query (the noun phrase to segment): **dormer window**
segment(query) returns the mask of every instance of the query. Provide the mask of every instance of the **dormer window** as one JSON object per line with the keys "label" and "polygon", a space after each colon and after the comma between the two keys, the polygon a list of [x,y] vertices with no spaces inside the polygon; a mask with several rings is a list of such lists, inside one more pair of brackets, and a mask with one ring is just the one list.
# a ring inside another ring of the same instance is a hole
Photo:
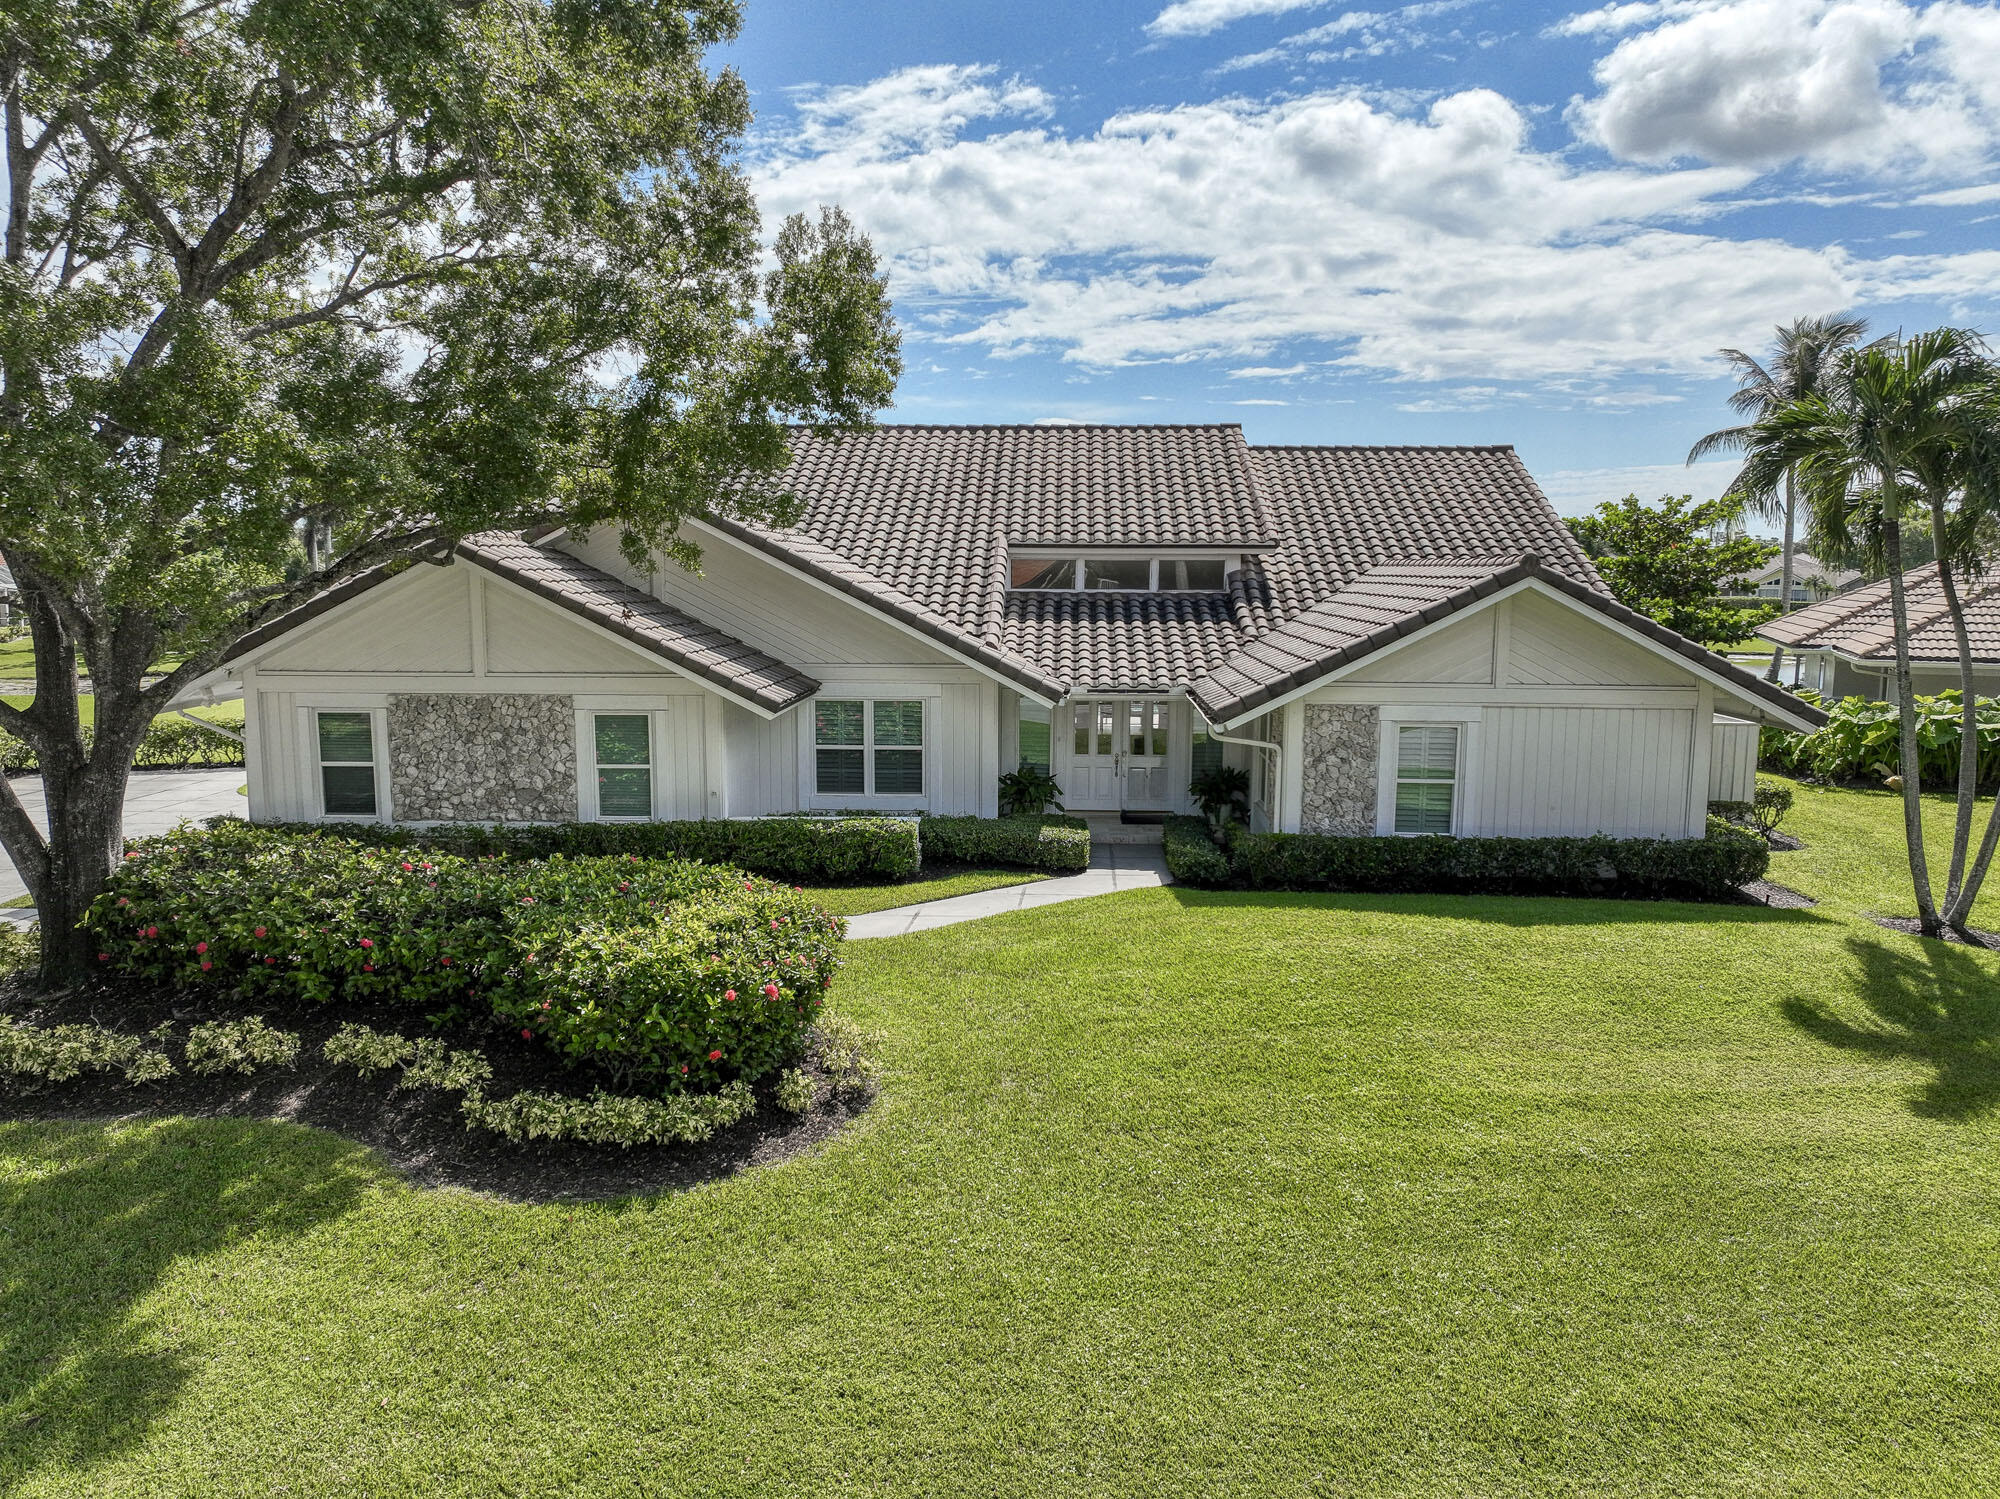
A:
{"label": "dormer window", "polygon": [[1142,555],[1015,555],[1010,564],[1010,588],[1016,591],[1147,592],[1219,592],[1225,590],[1228,560],[1223,557],[1150,557]]}

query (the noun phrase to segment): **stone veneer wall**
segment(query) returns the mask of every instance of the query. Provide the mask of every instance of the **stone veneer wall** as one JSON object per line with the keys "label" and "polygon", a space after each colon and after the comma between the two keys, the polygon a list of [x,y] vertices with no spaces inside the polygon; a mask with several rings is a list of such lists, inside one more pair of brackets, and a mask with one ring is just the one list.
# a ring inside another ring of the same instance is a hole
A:
{"label": "stone veneer wall", "polygon": [[1364,837],[1375,833],[1378,791],[1379,711],[1375,706],[1338,704],[1304,706],[1303,769],[1301,832]]}
{"label": "stone veneer wall", "polygon": [[389,757],[394,817],[399,821],[570,822],[578,817],[576,728],[573,699],[566,695],[520,694],[401,694],[390,697],[388,712]]}

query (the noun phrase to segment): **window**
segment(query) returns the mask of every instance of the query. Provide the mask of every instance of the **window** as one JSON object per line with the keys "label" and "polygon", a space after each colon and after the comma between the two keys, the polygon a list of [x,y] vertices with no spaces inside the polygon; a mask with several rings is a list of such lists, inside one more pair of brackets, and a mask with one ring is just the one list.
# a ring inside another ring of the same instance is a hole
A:
{"label": "window", "polygon": [[1144,591],[1151,588],[1151,563],[1144,559],[1086,559],[1083,563],[1081,587],[1088,591],[1109,590]]}
{"label": "window", "polygon": [[1019,705],[1018,746],[1018,764],[1047,774],[1051,765],[1051,709],[1022,698]]}
{"label": "window", "polygon": [[1160,701],[1133,701],[1128,704],[1128,735],[1129,753],[1135,757],[1164,756],[1166,752],[1166,724],[1167,704]]}
{"label": "window", "polygon": [[649,818],[653,811],[653,785],[650,750],[650,716],[643,713],[601,713],[593,715],[593,734],[597,814],[601,818]]}
{"label": "window", "polygon": [[1193,560],[1161,560],[1160,565],[1159,589],[1181,591],[1222,591],[1225,587],[1225,564],[1219,559],[1197,559]]}
{"label": "window", "polygon": [[1459,728],[1447,725],[1406,725],[1398,728],[1393,831],[1400,835],[1451,835],[1453,827],[1459,753]]}
{"label": "window", "polygon": [[815,703],[815,789],[820,796],[922,796],[925,788],[924,706],[920,700],[823,700]]}
{"label": "window", "polygon": [[1224,744],[1202,727],[1196,726],[1192,732],[1191,757],[1191,778],[1221,767],[1224,763]]}
{"label": "window", "polygon": [[1016,591],[1223,591],[1226,587],[1226,563],[1223,558],[1071,557],[1040,558],[1016,557],[1010,561],[1009,587]]}
{"label": "window", "polygon": [[378,813],[372,713],[365,711],[320,711],[316,715],[323,816],[330,817],[376,817]]}

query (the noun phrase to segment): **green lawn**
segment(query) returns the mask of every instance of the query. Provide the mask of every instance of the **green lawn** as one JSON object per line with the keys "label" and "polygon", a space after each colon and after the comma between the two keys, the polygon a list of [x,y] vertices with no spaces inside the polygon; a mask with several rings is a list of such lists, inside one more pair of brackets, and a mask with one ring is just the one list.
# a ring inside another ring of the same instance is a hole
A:
{"label": "green lawn", "polygon": [[[194,706],[188,710],[195,717],[236,722],[243,717],[244,704],[239,700],[220,703]],[[94,722],[94,696],[87,694],[78,697],[79,717],[84,724]],[[17,708],[25,708],[33,702],[33,694],[15,695],[0,695],[0,701]]]}
{"label": "green lawn", "polygon": [[[32,638],[24,634],[15,639],[0,642],[0,679],[32,679],[35,674],[35,652]],[[179,658],[169,658],[156,664],[153,669],[157,671],[169,670],[180,664]],[[79,669],[87,672],[87,664],[82,664]]]}
{"label": "green lawn", "polygon": [[876,885],[808,887],[826,909],[848,917],[856,915],[1042,880],[1049,876],[1029,871],[972,869],[955,872],[932,878]]}
{"label": "green lawn", "polygon": [[806,1157],[676,1196],[611,1204],[532,1207],[406,1187],[359,1147],[300,1128],[222,1120],[0,1127],[0,1490],[10,1494],[1499,1495],[1956,1495],[1990,1490],[2000,1438],[2000,956],[1918,943],[1850,914],[1898,899],[1895,804],[1869,794],[1804,792],[1791,824],[1815,846],[1779,859],[1773,876],[1825,897],[1813,912],[1606,902],[1134,892],[850,947],[837,1003],[881,1035],[884,1094],[857,1125]]}
{"label": "green lawn", "polygon": [[1752,655],[1769,657],[1775,648],[1772,642],[1752,638],[1720,649],[1724,655]]}

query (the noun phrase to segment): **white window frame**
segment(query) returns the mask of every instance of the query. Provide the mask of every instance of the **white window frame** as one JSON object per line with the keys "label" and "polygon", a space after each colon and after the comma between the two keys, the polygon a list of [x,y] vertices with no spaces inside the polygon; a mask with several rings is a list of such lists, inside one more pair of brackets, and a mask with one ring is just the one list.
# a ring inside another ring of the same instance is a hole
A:
{"label": "white window frame", "polygon": [[[936,727],[942,699],[934,694],[909,688],[828,688],[801,712],[800,806],[817,809],[864,805],[896,810],[918,810],[928,803],[937,785]],[[879,702],[914,702],[920,705],[923,732],[920,744],[883,746],[879,748],[919,750],[923,756],[923,789],[915,793],[876,794],[874,705]],[[819,792],[817,774],[817,751],[821,748],[859,748],[863,754],[864,791],[859,793]],[[863,737],[861,746],[820,746],[816,739],[816,711],[821,702],[859,702],[862,706]]]}
{"label": "white window frame", "polygon": [[[1174,553],[1166,556],[1142,551],[1091,551],[1079,554],[1065,549],[1027,549],[1009,554],[1009,591],[1028,594],[1071,592],[1093,594],[1150,593],[1209,593],[1227,591],[1229,572],[1241,569],[1241,558],[1238,554],[1221,552]],[[1141,560],[1148,562],[1148,583],[1142,588],[1085,588],[1083,580],[1085,563],[1092,561],[1114,562]],[[1224,579],[1222,589],[1186,589],[1161,587],[1161,567],[1164,562],[1214,561],[1223,564]],[[1016,562],[1058,562],[1071,560],[1071,581],[1068,589],[1016,589],[1011,582],[1011,569]]]}
{"label": "white window frame", "polygon": [[[578,817],[584,821],[637,823],[662,819],[663,796],[663,748],[667,743],[668,709],[614,698],[583,698],[576,701],[576,748]],[[595,718],[600,715],[646,717],[649,737],[650,805],[646,815],[606,817],[598,808]]]}
{"label": "white window frame", "polygon": [[1482,710],[1477,708],[1440,709],[1422,706],[1386,706],[1379,709],[1377,835],[1382,836],[1425,836],[1395,831],[1395,807],[1399,753],[1399,733],[1402,728],[1434,727],[1455,728],[1458,732],[1451,828],[1447,836],[1466,836],[1466,828],[1476,826],[1475,777]]}
{"label": "white window frame", "polygon": [[[342,823],[348,822],[388,824],[394,821],[388,756],[387,701],[386,696],[314,695],[309,701],[296,705],[303,819],[313,822]],[[373,816],[326,813],[322,768],[327,763],[359,763],[355,762],[323,762],[319,755],[318,715],[323,712],[342,713],[365,712],[369,714],[376,811]]]}

